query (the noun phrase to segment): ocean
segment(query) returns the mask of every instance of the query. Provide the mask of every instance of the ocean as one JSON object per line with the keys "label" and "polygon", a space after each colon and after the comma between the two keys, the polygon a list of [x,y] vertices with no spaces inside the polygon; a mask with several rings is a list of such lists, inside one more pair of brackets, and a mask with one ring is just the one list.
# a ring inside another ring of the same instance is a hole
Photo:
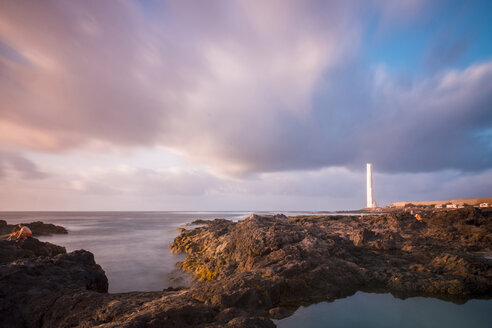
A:
{"label": "ocean", "polygon": [[175,263],[185,258],[183,254],[172,254],[168,247],[179,233],[178,228],[184,224],[199,219],[227,218],[237,220],[245,217],[251,213],[245,212],[0,212],[0,219],[6,220],[10,224],[27,223],[35,221],[41,221],[63,226],[70,232],[63,235],[39,236],[40,240],[64,246],[69,252],[80,249],[84,249],[93,253],[96,261],[104,269],[109,281],[109,293],[136,291],[152,291],[161,290],[171,286],[186,285],[188,280],[185,274],[176,269]]}

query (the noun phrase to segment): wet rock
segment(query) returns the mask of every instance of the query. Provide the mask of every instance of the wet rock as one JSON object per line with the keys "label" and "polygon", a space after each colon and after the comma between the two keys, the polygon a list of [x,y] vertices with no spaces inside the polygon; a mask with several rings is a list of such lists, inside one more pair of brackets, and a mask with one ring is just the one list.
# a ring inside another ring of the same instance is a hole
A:
{"label": "wet rock", "polygon": [[243,317],[239,317],[233,319],[227,323],[228,324],[222,326],[218,326],[218,327],[237,328],[274,328],[276,327],[274,323],[270,320],[265,318],[253,317],[249,317],[247,318]]}
{"label": "wet rock", "polygon": [[[103,270],[94,261],[93,254],[82,250],[66,254],[64,247],[41,242],[33,238],[29,238],[24,241],[17,242],[13,241],[0,241],[1,256],[0,273],[0,322],[2,327],[43,327],[45,314],[53,310],[53,305],[61,296],[70,295],[84,291],[107,292],[108,282]],[[70,303],[59,304],[68,312],[70,308]],[[12,261],[6,254],[11,252],[18,257]]]}
{"label": "wet rock", "polygon": [[91,327],[274,327],[271,318],[281,318],[293,313],[298,306],[324,301],[331,301],[354,294],[357,290],[380,292],[390,292],[397,297],[428,296],[461,302],[477,297],[490,299],[492,295],[492,238],[491,213],[473,209],[424,213],[422,222],[405,212],[360,217],[350,216],[302,216],[296,217],[252,215],[241,221],[217,220],[207,221],[194,229],[182,230],[170,247],[172,251],[186,253],[186,259],[178,265],[197,279],[189,288],[169,288],[163,291],[107,294],[107,280],[89,252],[79,251],[66,254],[65,249],[28,238],[25,242],[0,242],[0,322],[2,327],[66,327],[70,326]]}
{"label": "wet rock", "polygon": [[11,262],[17,259],[28,258],[36,258],[39,256],[55,256],[59,254],[65,254],[66,252],[65,248],[63,247],[46,242],[41,242],[35,238],[29,237],[28,239],[15,241],[0,240],[0,263],[4,263]]}
{"label": "wet rock", "polygon": [[351,239],[353,242],[355,246],[363,246],[368,244],[369,242],[374,240],[376,235],[374,232],[366,228],[362,228],[362,229],[356,231],[352,234]]}
{"label": "wet rock", "polygon": [[63,227],[48,223],[44,223],[40,221],[35,222],[23,224],[29,227],[33,233],[33,236],[49,235],[54,234],[66,234],[69,232]]}
{"label": "wet rock", "polygon": [[271,308],[269,311],[269,316],[273,319],[281,319],[290,316],[293,312],[287,309],[288,308],[278,307],[274,307],[276,308]]}
{"label": "wet rock", "polygon": [[313,216],[293,217],[252,215],[242,221],[236,222],[229,221],[213,222],[204,227],[182,232],[171,245],[172,251],[189,253],[187,257],[180,265],[182,269],[191,272],[202,281],[208,281],[202,288],[193,291],[196,298],[221,308],[239,307],[254,313],[278,316],[282,308],[292,308],[293,304],[307,304],[324,299],[332,299],[361,290],[386,291],[401,295],[414,295],[431,296],[456,300],[480,297],[490,298],[492,294],[492,267],[486,259],[462,252],[468,248],[476,252],[491,253],[492,228],[488,222],[490,215],[475,209],[442,213],[428,213],[423,216],[423,221],[417,221],[413,215],[403,212],[358,218],[348,217]]}
{"label": "wet rock", "polygon": [[[40,221],[29,223],[22,223],[22,225],[29,227],[33,234],[33,236],[49,235],[54,234],[66,234],[69,232],[63,227],[48,223],[44,223]],[[19,230],[18,225],[12,225],[3,220],[0,220],[0,235],[7,235]]]}

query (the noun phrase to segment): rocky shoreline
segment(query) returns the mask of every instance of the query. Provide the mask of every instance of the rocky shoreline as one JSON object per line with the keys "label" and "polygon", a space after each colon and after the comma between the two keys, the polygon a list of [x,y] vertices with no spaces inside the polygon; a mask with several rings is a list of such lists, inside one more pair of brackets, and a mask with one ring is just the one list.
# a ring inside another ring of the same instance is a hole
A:
{"label": "rocky shoreline", "polygon": [[389,292],[398,297],[429,296],[461,303],[473,298],[492,299],[492,212],[471,208],[457,210],[424,213],[422,222],[406,211],[369,216],[307,216],[287,217],[282,215],[268,216],[252,215],[239,223],[221,219],[193,222],[201,226],[191,229],[182,229],[170,247],[173,252],[187,253],[185,260],[178,264],[181,269],[191,273],[198,279],[193,286],[186,288],[170,288],[163,291],[107,294],[107,280],[101,267],[95,263],[92,254],[83,250],[67,253],[64,248],[30,238],[22,242],[0,241],[0,321],[3,327],[157,327],[168,326],[191,327],[275,327],[271,320],[288,316],[300,306],[351,295],[358,291]]}
{"label": "rocky shoreline", "polygon": [[[40,221],[29,223],[20,223],[24,226],[27,226],[32,232],[34,236],[39,236],[55,234],[67,234],[68,232],[64,227],[55,225],[54,224],[44,223]],[[3,220],[0,220],[0,236],[3,235],[10,234],[13,232],[18,230],[18,225],[13,225],[7,224],[7,222]]]}

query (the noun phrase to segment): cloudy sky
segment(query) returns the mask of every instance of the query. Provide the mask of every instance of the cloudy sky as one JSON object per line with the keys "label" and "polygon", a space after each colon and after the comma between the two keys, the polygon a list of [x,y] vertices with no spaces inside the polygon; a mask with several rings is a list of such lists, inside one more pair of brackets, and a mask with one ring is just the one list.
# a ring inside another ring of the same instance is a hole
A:
{"label": "cloudy sky", "polygon": [[8,0],[0,2],[0,210],[327,210],[363,208],[365,201],[365,162],[374,163],[376,199],[382,206],[394,201],[492,196],[492,1],[285,1],[281,0],[261,1],[28,1]]}

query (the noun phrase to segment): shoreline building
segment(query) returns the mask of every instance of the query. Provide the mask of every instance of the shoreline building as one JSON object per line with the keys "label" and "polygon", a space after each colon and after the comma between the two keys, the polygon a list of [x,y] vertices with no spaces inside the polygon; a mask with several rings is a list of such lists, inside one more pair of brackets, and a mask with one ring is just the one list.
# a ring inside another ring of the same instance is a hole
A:
{"label": "shoreline building", "polygon": [[367,171],[366,192],[367,190],[367,203],[366,207],[369,208],[376,208],[377,204],[375,200],[373,183],[372,174],[372,163],[367,163],[366,167]]}

